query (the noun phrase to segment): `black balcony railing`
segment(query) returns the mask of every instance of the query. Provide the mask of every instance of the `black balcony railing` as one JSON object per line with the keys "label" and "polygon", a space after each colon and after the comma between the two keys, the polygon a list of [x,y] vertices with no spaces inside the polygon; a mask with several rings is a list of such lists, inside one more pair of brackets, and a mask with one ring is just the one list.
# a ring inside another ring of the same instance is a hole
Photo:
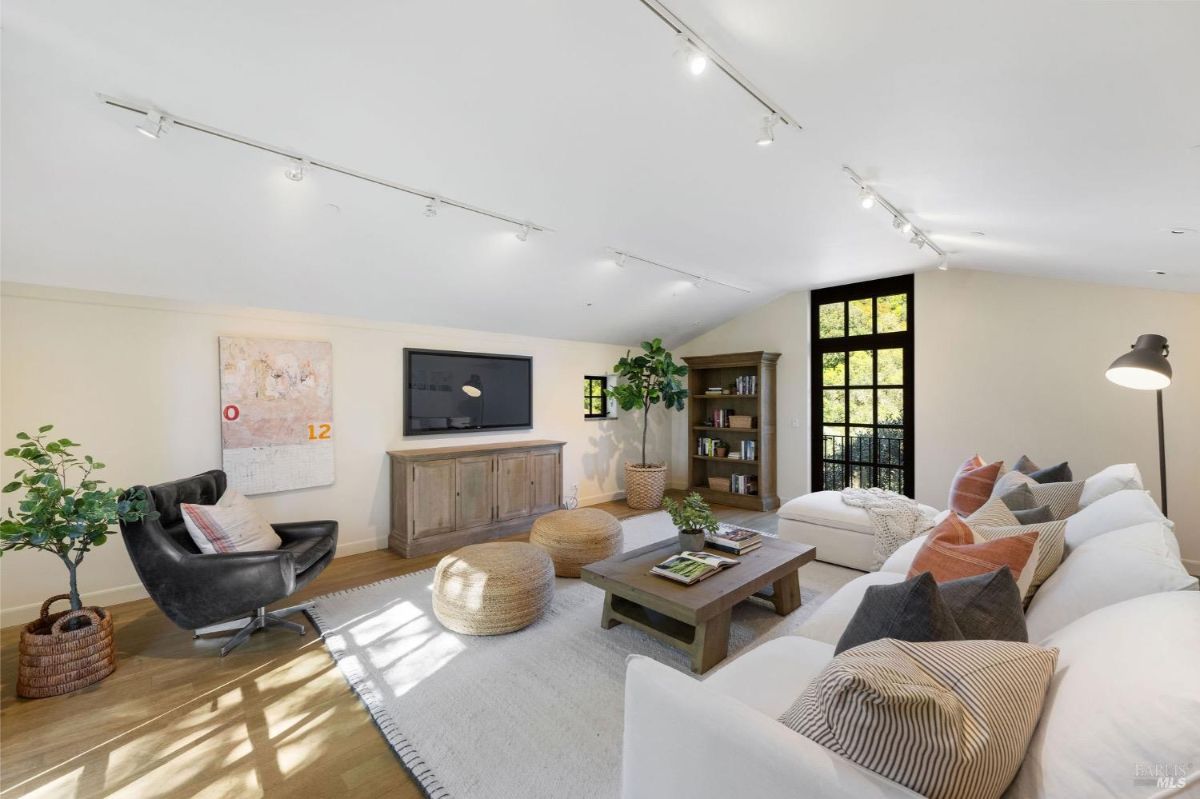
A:
{"label": "black balcony railing", "polygon": [[904,481],[904,440],[900,438],[863,435],[859,436],[822,435],[823,485],[828,490],[839,490],[846,487],[877,487],[903,494],[906,493]]}

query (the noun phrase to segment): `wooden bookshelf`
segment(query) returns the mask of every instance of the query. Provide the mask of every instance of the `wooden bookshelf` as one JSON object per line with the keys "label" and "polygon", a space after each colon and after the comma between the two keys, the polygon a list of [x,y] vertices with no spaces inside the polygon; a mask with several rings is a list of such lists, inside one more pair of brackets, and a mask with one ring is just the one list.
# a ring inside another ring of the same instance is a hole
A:
{"label": "wooden bookshelf", "polygon": [[[711,502],[764,511],[778,509],[776,458],[776,365],[780,354],[759,351],[717,355],[689,356],[683,359],[688,366],[688,404],[689,434],[687,438],[689,487]],[[745,440],[755,441],[758,456],[752,460],[722,458],[699,454],[700,438],[719,438],[729,443],[731,450]],[[708,477],[730,477],[735,474],[757,475],[758,493],[745,494],[708,488]],[[755,417],[755,428],[716,427],[710,424],[712,411],[729,408],[735,414]],[[757,381],[757,390],[750,394],[709,394],[706,389],[712,387],[732,388],[737,377],[754,376]]]}

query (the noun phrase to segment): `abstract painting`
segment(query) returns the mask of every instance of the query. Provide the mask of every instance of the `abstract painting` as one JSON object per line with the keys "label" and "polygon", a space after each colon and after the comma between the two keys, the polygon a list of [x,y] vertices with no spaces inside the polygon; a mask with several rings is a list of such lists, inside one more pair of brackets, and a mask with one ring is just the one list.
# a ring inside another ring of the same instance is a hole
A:
{"label": "abstract painting", "polygon": [[258,494],[332,484],[334,479],[332,400],[332,345],[328,342],[253,338],[219,337],[223,465],[230,486],[245,494]]}

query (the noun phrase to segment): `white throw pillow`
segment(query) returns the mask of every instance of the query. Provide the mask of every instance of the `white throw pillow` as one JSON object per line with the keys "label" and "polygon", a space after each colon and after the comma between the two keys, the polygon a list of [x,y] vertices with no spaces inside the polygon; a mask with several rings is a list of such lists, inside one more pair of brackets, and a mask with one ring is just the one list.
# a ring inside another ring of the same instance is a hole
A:
{"label": "white throw pillow", "polygon": [[1094,501],[1066,520],[1066,544],[1067,552],[1100,535],[1144,523],[1157,521],[1174,528],[1174,523],[1164,517],[1161,511],[1146,490],[1118,490]]}
{"label": "white throw pillow", "polygon": [[[1200,682],[1196,678],[1196,665],[1200,660],[1200,592],[1169,592],[1140,597],[1105,607],[1060,629],[1041,642],[1060,651],[1039,724],[1027,749],[1022,767],[1005,795],[1010,798],[1078,799],[1082,797],[1185,796],[1200,783],[1200,763],[1196,758],[1200,732]],[[1157,784],[1159,776],[1172,780],[1175,792]]]}
{"label": "white throw pillow", "polygon": [[1171,529],[1161,522],[1151,522],[1104,534],[1085,543],[1074,550],[1042,586],[1031,602],[1026,617],[1030,642],[1040,642],[1056,631],[1091,612],[1125,600],[1154,593],[1196,588],[1197,580],[1187,573],[1180,560],[1178,544]]}
{"label": "white throw pillow", "polygon": [[1107,495],[1123,490],[1142,490],[1144,487],[1138,466],[1133,463],[1112,465],[1087,478],[1079,502],[1081,508],[1085,507]]}
{"label": "white throw pillow", "polygon": [[282,541],[272,528],[255,510],[248,499],[235,490],[229,488],[214,506],[181,503],[180,507],[187,531],[200,551],[206,554],[253,551],[274,550],[281,548]]}

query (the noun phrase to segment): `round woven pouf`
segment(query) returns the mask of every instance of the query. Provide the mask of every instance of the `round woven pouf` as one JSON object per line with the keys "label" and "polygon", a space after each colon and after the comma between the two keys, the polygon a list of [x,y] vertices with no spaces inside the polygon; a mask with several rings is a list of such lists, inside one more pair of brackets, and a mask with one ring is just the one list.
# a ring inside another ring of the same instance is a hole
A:
{"label": "round woven pouf", "polygon": [[578,577],[583,566],[608,558],[622,551],[623,537],[621,522],[606,512],[592,507],[572,510],[558,510],[542,516],[535,520],[530,535],[530,542],[544,549],[553,560],[555,573],[561,577]]}
{"label": "round woven pouf", "polygon": [[522,629],[537,620],[552,600],[554,589],[554,567],[544,550],[523,542],[491,542],[464,547],[442,558],[436,568],[433,587],[433,611],[442,625],[455,632],[473,635],[499,635]]}

